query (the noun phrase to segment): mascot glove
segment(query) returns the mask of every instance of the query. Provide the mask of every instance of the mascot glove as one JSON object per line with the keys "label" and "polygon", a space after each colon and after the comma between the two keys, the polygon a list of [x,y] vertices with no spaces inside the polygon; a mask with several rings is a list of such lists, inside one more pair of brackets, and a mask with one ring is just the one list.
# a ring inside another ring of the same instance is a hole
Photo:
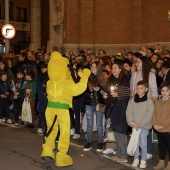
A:
{"label": "mascot glove", "polygon": [[78,75],[82,78],[88,78],[90,76],[91,72],[89,69],[85,68],[84,70],[83,68],[83,72],[78,72]]}

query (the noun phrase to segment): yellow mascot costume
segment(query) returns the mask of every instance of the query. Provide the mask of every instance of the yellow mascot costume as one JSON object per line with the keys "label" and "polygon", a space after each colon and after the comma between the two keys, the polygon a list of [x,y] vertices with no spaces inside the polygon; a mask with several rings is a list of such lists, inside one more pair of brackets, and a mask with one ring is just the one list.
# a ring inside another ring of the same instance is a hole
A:
{"label": "yellow mascot costume", "polygon": [[[48,103],[45,115],[46,119],[47,126],[47,130],[46,134],[44,138],[44,142],[42,147],[43,149],[41,156],[42,159],[47,160],[51,159],[56,161],[56,166],[61,167],[68,166],[73,164],[72,158],[67,154],[69,148],[70,136],[70,122],[69,107],[72,107],[72,96],[78,96],[86,90],[88,78],[90,74],[90,70],[86,69],[79,73],[79,75],[81,78],[79,83],[75,84],[71,76],[70,69],[69,71],[68,65],[69,63],[67,59],[61,56],[60,52],[52,52],[50,60],[48,66],[48,70],[49,80],[47,83],[47,91]],[[56,147],[55,142],[56,137],[58,133],[58,126],[60,130],[60,135],[58,145],[58,151],[55,158],[54,151]]]}

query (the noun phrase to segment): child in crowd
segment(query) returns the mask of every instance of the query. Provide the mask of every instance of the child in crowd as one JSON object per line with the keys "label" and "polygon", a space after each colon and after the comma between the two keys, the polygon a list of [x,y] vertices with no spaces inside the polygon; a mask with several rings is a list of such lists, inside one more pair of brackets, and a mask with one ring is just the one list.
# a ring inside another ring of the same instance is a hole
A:
{"label": "child in crowd", "polygon": [[152,127],[152,116],[154,108],[154,105],[151,99],[148,99],[147,94],[148,89],[148,85],[146,81],[142,80],[137,83],[137,92],[133,98],[129,101],[126,113],[127,122],[132,128],[141,129],[137,148],[134,155],[134,160],[132,165],[133,167],[137,167],[139,164],[139,157],[140,153],[139,149],[141,149],[141,157],[140,168],[146,168],[147,164],[146,165],[147,155],[147,137],[149,133],[149,131]]}
{"label": "child in crowd", "polygon": [[[2,117],[5,116],[7,117],[7,123],[12,124],[12,122],[10,118],[9,102],[11,90],[10,85],[7,80],[7,73],[5,72],[1,72],[0,83],[0,123],[5,122],[6,122],[6,119]],[[4,114],[6,115],[3,115]]]}
{"label": "child in crowd", "polygon": [[[162,169],[166,170],[170,170],[170,83],[168,82],[163,82],[160,87],[161,91],[161,97],[163,97],[155,102],[155,107],[154,112],[152,117],[152,121],[154,129],[157,131],[158,141],[159,159],[159,163],[152,169],[157,170],[162,170]],[[169,151],[169,160],[167,165],[165,169],[165,164],[166,152]]]}
{"label": "child in crowd", "polygon": [[29,128],[34,128],[35,112],[35,107],[36,91],[36,81],[34,80],[34,76],[35,76],[34,72],[27,72],[25,76],[26,81],[27,81],[24,86],[25,92],[24,90],[25,94],[24,92],[25,96],[24,94],[26,100],[28,100],[29,98],[30,102],[32,117],[32,123],[27,126]]}
{"label": "child in crowd", "polygon": [[48,77],[47,69],[47,65],[48,64],[45,63],[41,64],[40,69],[41,71],[39,75],[38,76],[38,105],[37,109],[39,114],[38,117],[38,128],[37,133],[42,134],[44,132],[43,129],[43,124],[44,126],[46,125],[45,120],[45,112],[47,105],[48,99],[47,101],[46,85],[47,82],[49,78]]}
{"label": "child in crowd", "polygon": [[25,75],[23,70],[17,70],[17,76],[14,82],[14,85],[12,89],[13,91],[14,108],[15,114],[15,125],[19,125],[19,118],[21,115],[22,109],[22,105],[24,97],[24,91],[23,87],[25,79],[24,80],[24,75]]}

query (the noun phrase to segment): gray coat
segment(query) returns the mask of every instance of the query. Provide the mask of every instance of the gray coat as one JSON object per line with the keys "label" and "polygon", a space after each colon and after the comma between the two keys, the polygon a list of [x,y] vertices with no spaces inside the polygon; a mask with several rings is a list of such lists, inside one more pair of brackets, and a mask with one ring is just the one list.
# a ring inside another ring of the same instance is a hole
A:
{"label": "gray coat", "polygon": [[131,100],[130,98],[127,108],[126,113],[126,119],[129,126],[131,122],[135,122],[138,126],[142,126],[142,128],[149,129],[153,128],[152,127],[152,116],[154,109],[154,104],[151,99],[147,99],[146,101],[137,103],[135,102],[134,101],[134,96]]}

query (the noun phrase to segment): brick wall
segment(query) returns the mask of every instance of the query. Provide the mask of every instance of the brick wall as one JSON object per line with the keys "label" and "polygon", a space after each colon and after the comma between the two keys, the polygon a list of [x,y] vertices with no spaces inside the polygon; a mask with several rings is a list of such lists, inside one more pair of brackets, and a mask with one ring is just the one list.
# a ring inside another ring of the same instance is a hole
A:
{"label": "brick wall", "polygon": [[168,42],[170,39],[170,23],[167,19],[168,17],[167,13],[170,8],[170,1],[168,0],[117,0],[112,1],[110,0],[65,0],[65,15],[64,30],[65,34],[64,43],[71,44],[118,44],[139,43],[162,42]]}
{"label": "brick wall", "polygon": [[64,42],[68,42],[72,44],[77,43],[78,43],[78,4],[77,0],[65,0],[64,6],[65,10],[63,11],[65,11],[64,18],[64,30],[65,34],[64,38]]}
{"label": "brick wall", "polygon": [[168,10],[170,10],[170,1],[168,0],[145,0],[140,2],[142,2],[141,16],[142,14],[141,29],[141,42],[166,42],[170,41],[170,23],[168,20]]}

